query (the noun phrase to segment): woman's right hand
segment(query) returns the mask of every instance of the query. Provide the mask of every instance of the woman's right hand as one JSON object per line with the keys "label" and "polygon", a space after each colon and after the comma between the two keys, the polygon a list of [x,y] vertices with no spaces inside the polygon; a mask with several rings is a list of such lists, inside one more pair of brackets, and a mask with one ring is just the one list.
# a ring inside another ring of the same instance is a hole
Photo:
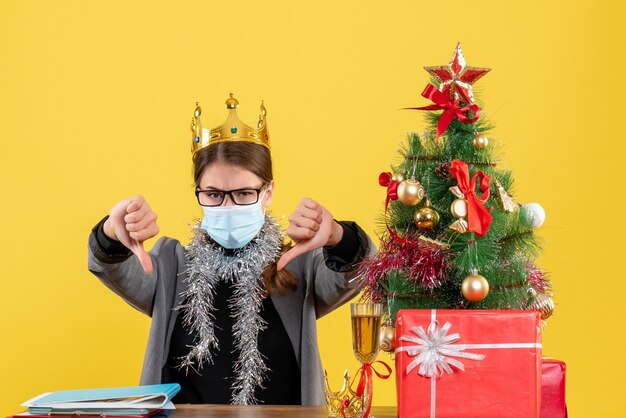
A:
{"label": "woman's right hand", "polygon": [[103,226],[103,230],[107,237],[120,242],[132,251],[137,256],[144,271],[148,274],[152,273],[153,268],[151,259],[144,249],[143,242],[155,236],[160,232],[156,222],[157,216],[142,196],[135,196],[128,199],[123,200],[118,203],[111,209],[109,217],[105,222]]}

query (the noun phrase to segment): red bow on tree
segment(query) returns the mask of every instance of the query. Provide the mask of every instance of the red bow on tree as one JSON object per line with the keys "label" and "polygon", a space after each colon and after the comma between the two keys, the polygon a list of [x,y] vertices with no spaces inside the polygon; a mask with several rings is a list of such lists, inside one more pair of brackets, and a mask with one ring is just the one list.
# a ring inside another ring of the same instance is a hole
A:
{"label": "red bow on tree", "polygon": [[[467,205],[468,230],[473,232],[479,237],[484,237],[489,229],[492,221],[492,217],[489,211],[484,205],[489,198],[490,188],[490,177],[481,171],[477,171],[470,179],[468,165],[464,162],[455,158],[451,164],[450,172],[456,179],[458,183],[458,187],[464,195]],[[476,183],[480,178],[480,191],[482,194],[479,198],[476,193]]]}
{"label": "red bow on tree", "polygon": [[392,178],[392,174],[389,172],[382,172],[379,176],[379,184],[384,187],[387,187],[387,194],[385,204],[385,214],[384,212],[386,226],[388,231],[392,237],[400,242],[404,242],[404,239],[400,237],[393,231],[391,229],[387,223],[387,212],[390,199],[391,200],[397,200],[398,196],[397,191],[399,183]]}
{"label": "red bow on tree", "polygon": [[397,194],[398,182],[392,179],[393,175],[389,172],[384,172],[379,175],[379,184],[384,187],[387,187],[387,191],[386,204],[390,200],[397,200],[398,196]]}
{"label": "red bow on tree", "polygon": [[[453,102],[433,85],[428,84],[421,95],[429,99],[435,103],[429,106],[412,108],[405,108],[412,110],[444,110],[438,122],[436,140],[444,133],[454,118],[458,119],[461,123],[468,124],[476,122],[480,115],[480,108],[475,104],[459,108],[459,102]],[[470,109],[474,114],[470,119],[469,114]]]}

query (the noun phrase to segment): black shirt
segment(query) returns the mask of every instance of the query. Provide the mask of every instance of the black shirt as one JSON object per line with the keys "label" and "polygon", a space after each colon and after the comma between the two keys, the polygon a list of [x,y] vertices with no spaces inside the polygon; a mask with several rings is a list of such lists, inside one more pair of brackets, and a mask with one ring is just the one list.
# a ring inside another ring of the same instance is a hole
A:
{"label": "black shirt", "polygon": [[[232,295],[232,286],[224,282],[220,282],[217,287],[214,301],[215,335],[219,343],[219,350],[212,352],[214,364],[206,364],[197,372],[190,367],[187,372],[183,369],[179,369],[181,358],[187,355],[194,344],[194,335],[190,334],[183,324],[184,311],[178,313],[170,342],[170,348],[167,361],[162,372],[162,383],[175,382],[181,384],[181,390],[176,397],[176,403],[211,404],[228,404],[232,395],[233,372],[232,367],[239,355],[235,348],[232,332],[233,320],[230,315],[228,301]],[[293,348],[287,333],[270,297],[266,297],[263,302],[261,316],[266,323],[267,328],[259,333],[258,348],[269,370],[263,384],[266,389],[255,389],[255,396],[259,403],[268,404],[300,404],[300,371]]]}

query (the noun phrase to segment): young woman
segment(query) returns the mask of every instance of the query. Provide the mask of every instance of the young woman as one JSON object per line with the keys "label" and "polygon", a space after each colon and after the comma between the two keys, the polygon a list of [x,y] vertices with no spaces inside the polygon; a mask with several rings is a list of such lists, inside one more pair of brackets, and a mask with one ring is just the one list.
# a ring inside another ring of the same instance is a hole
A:
{"label": "young woman", "polygon": [[352,280],[355,264],[375,250],[371,240],[354,222],[336,222],[326,208],[311,199],[303,198],[290,217],[286,234],[296,243],[292,249],[285,245],[276,220],[267,212],[273,197],[274,186],[265,108],[261,104],[261,116],[256,128],[243,124],[235,113],[239,102],[231,96],[226,102],[230,114],[224,124],[212,130],[202,129],[200,122],[200,107],[196,108],[192,125],[195,192],[204,215],[201,223],[194,228],[194,238],[186,247],[173,238],[161,237],[148,255],[143,249],[143,242],[157,235],[156,214],[142,196],[121,200],[94,229],[89,238],[89,269],[107,286],[135,308],[151,317],[152,321],[140,384],[176,382],[182,385],[176,403],[290,404],[321,405],[324,401],[322,369],[316,334],[316,320],[354,297],[359,291],[357,282]]}

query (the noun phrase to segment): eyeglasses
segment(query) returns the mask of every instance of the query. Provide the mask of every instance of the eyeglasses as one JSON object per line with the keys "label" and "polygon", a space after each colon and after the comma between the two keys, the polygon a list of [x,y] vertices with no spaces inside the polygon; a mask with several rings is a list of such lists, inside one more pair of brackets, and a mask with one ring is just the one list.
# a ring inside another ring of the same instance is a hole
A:
{"label": "eyeglasses", "polygon": [[260,193],[268,184],[263,184],[259,189],[248,188],[225,191],[214,189],[202,190],[196,189],[195,194],[200,205],[203,206],[209,207],[222,205],[227,195],[228,195],[233,203],[240,206],[249,205],[257,203],[259,199]]}

